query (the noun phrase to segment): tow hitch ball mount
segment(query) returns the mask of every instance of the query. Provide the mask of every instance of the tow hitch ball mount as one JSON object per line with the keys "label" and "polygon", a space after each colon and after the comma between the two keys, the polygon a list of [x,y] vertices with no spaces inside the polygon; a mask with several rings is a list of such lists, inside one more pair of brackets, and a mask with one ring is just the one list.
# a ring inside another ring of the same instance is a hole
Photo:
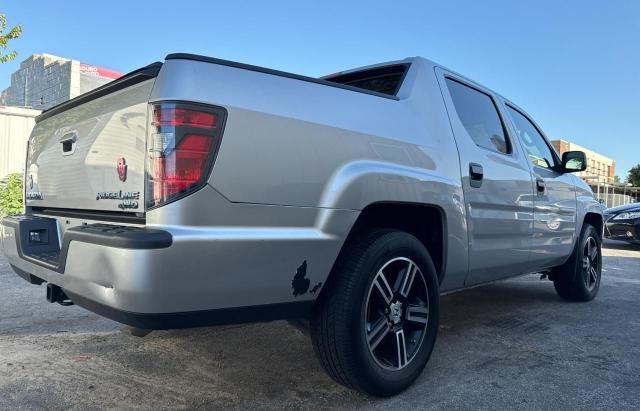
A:
{"label": "tow hitch ball mount", "polygon": [[62,288],[54,284],[48,283],[46,287],[46,298],[48,302],[53,303],[57,303],[64,306],[69,306],[74,304],[65,293]]}

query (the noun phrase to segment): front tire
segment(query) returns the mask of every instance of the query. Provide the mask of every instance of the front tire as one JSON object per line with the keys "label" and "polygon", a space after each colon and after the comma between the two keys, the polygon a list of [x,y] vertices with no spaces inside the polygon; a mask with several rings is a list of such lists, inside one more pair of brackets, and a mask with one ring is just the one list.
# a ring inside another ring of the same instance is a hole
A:
{"label": "front tire", "polygon": [[600,235],[592,225],[585,223],[582,229],[581,235],[571,258],[563,265],[553,270],[552,277],[556,291],[560,297],[572,301],[590,301],[598,294],[601,279],[602,261],[602,243]]}
{"label": "front tire", "polygon": [[439,298],[438,279],[431,257],[420,241],[406,232],[383,230],[374,230],[362,233],[348,243],[337,261],[327,285],[317,302],[311,320],[311,335],[314,347],[325,370],[336,382],[373,396],[389,396],[397,394],[411,385],[420,374],[428,361],[433,349],[437,335],[439,318]]}

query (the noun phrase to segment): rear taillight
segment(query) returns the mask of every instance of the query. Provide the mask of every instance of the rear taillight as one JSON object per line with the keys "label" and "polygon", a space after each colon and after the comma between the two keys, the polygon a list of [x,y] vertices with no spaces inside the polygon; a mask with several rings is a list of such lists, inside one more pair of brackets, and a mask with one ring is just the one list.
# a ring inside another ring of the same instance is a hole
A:
{"label": "rear taillight", "polygon": [[148,153],[147,174],[147,209],[155,207],[185,196],[199,189],[206,183],[212,167],[221,136],[221,126],[224,121],[224,109],[201,105],[177,103],[161,103],[151,105],[151,120],[149,138],[147,144]]}

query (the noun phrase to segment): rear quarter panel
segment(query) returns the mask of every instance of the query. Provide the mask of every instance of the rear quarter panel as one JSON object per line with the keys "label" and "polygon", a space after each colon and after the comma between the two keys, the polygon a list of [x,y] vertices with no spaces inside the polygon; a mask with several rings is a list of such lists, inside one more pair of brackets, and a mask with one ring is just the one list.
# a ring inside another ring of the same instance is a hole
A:
{"label": "rear quarter panel", "polygon": [[[432,204],[443,209],[447,217],[446,227],[448,248],[447,273],[442,289],[462,287],[467,269],[466,228],[457,151],[432,66],[428,61],[415,59],[396,100],[254,71],[190,60],[167,60],[156,80],[150,101],[172,100],[191,101],[226,107],[228,115],[222,142],[209,184],[230,202],[314,208],[319,211],[314,227],[332,226],[333,210],[361,210],[374,202],[389,201]],[[326,257],[334,260],[339,249]]]}

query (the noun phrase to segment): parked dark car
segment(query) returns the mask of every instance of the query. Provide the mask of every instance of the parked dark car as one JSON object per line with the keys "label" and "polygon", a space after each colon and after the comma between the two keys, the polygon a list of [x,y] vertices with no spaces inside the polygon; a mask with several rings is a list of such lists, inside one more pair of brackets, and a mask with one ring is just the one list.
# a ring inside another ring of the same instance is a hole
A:
{"label": "parked dark car", "polygon": [[617,240],[621,240],[636,244],[640,244],[640,202],[608,209],[604,212],[605,226],[604,234],[606,238]]}

